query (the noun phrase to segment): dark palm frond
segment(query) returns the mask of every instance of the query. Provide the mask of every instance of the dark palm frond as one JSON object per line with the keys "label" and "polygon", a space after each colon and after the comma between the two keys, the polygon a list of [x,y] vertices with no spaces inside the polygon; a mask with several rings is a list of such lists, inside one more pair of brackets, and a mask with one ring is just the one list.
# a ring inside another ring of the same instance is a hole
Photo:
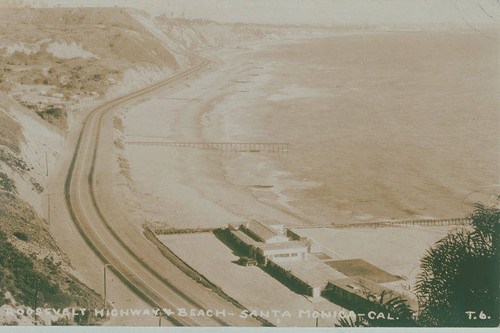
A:
{"label": "dark palm frond", "polygon": [[[469,216],[472,221],[472,227],[454,230],[434,244],[431,248],[427,249],[420,263],[421,272],[418,276],[415,285],[419,307],[419,323],[424,326],[459,326],[471,323],[465,321],[464,309],[468,307],[473,308],[475,304],[494,309],[498,314],[498,297],[495,301],[494,295],[498,295],[498,283],[491,282],[498,270],[497,250],[500,231],[500,210],[496,208],[488,208],[478,203],[475,211]],[[491,323],[498,324],[498,315]]]}

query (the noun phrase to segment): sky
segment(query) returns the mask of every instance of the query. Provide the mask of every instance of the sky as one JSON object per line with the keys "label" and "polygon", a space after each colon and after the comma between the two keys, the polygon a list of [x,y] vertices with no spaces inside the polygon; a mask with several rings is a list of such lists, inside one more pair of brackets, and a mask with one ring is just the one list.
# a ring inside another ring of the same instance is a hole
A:
{"label": "sky", "polygon": [[155,14],[165,14],[173,17],[200,18],[223,22],[264,23],[285,24],[316,24],[323,25],[346,24],[397,24],[460,23],[471,24],[500,23],[500,0],[0,0],[0,4],[27,3],[33,6],[64,6],[106,7],[121,6],[133,7],[146,10]]}

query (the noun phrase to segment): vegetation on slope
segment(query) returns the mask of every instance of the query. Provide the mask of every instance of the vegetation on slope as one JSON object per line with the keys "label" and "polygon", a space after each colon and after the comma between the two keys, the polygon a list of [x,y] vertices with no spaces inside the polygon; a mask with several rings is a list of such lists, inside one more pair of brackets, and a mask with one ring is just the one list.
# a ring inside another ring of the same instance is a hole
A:
{"label": "vegetation on slope", "polygon": [[[0,305],[3,305],[7,300],[1,296],[7,291],[19,302],[24,305],[34,308],[41,306],[60,307],[65,307],[71,304],[71,296],[63,292],[57,284],[53,281],[49,275],[35,269],[33,259],[24,254],[12,246],[4,233],[0,230]],[[44,263],[48,266],[52,266],[50,270],[54,272],[55,266],[47,258]]]}
{"label": "vegetation on slope", "polygon": [[[10,294],[17,303],[9,305],[44,308],[49,307],[59,309],[67,307],[80,307],[89,309],[102,307],[102,301],[99,295],[62,268],[68,264],[51,235],[47,230],[45,223],[28,204],[21,200],[15,195],[6,191],[0,191],[0,306],[11,302],[5,295]],[[97,319],[91,316],[75,317],[77,323],[70,320],[59,322],[65,324],[90,324],[97,323]]]}
{"label": "vegetation on slope", "polygon": [[439,327],[497,327],[499,323],[500,303],[499,299],[500,291],[498,282],[500,265],[498,248],[500,240],[500,210],[496,207],[486,207],[481,204],[476,204],[476,209],[470,216],[473,227],[451,232],[432,246],[421,260],[421,267],[422,271],[417,280],[415,289],[419,305],[418,313],[413,311],[405,300],[398,297],[391,298],[382,296],[379,301],[380,308],[391,314],[396,320],[361,318],[346,318],[341,320],[339,324],[344,327],[365,326],[391,326],[395,327],[408,326]]}
{"label": "vegetation on slope", "polygon": [[22,138],[21,126],[15,121],[11,119],[8,115],[1,111],[0,112],[0,146],[6,147],[15,153],[20,153],[20,145]]}
{"label": "vegetation on slope", "polygon": [[110,86],[120,81],[125,71],[139,67],[169,68],[174,71],[180,68],[179,59],[155,36],[142,25],[131,17],[126,9],[118,8],[43,8],[31,9],[7,8],[0,11],[0,34],[3,38],[0,47],[0,90],[7,92],[19,102],[50,123],[60,128],[67,127],[67,114],[71,107],[83,99],[92,99],[104,95]]}

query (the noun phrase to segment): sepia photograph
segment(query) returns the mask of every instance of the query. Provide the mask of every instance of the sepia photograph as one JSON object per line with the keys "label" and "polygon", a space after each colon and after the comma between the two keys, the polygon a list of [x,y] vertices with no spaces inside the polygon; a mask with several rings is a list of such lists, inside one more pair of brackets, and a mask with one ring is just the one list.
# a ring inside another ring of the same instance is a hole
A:
{"label": "sepia photograph", "polygon": [[37,330],[47,326],[142,327],[253,328],[257,331],[297,327],[315,332],[316,328],[369,330],[376,327],[409,328],[499,328],[500,311],[500,0],[0,0],[0,332],[18,325]]}

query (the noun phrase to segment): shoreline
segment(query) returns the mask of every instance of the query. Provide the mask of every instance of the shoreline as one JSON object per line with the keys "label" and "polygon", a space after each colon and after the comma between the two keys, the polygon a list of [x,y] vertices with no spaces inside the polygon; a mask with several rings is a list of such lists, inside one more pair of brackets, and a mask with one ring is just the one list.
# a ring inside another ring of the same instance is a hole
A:
{"label": "shoreline", "polygon": [[[254,185],[251,181],[247,187],[237,184],[228,179],[227,162],[238,156],[231,156],[239,153],[208,152],[204,150],[187,152],[185,148],[150,147],[146,146],[140,148],[128,146],[123,149],[115,149],[115,158],[125,159],[130,166],[130,180],[120,175],[115,181],[115,186],[127,184],[128,189],[122,186],[125,191],[117,191],[128,204],[130,212],[134,214],[137,223],[154,222],[173,227],[201,227],[224,226],[228,223],[249,218],[268,217],[278,219],[289,225],[306,225],[313,222],[304,219],[281,203],[282,198],[272,193],[278,199],[265,200],[258,192],[263,189],[251,189]],[[187,87],[166,91],[169,98],[197,98],[203,100],[203,104],[183,109],[183,102],[178,100],[170,100],[166,108],[169,116],[162,115],[155,120],[160,123],[168,117],[172,122],[165,127],[173,127],[166,135],[162,135],[162,128],[155,128],[146,135],[138,134],[136,119],[130,117],[139,117],[151,103],[155,104],[162,97],[154,97],[147,101],[137,103],[117,114],[123,122],[124,133],[117,133],[126,141],[128,137],[170,138],[175,136],[176,140],[186,139],[202,141],[207,135],[204,121],[225,98],[233,94],[234,83],[217,85],[218,93],[205,101],[202,85],[210,86],[222,76],[225,81],[234,81],[246,68],[241,71],[232,72],[234,64],[227,60],[228,51],[223,49],[224,63],[217,68],[215,73],[204,74],[201,78]],[[171,188],[173,192],[180,191],[186,193],[185,200],[172,202],[161,184],[153,184],[146,175],[153,178],[167,177],[175,180],[175,185],[164,181],[162,184]],[[160,173],[145,170],[147,162],[143,164],[139,161],[148,156],[161,156],[169,166]],[[187,210],[193,206],[182,204],[196,199],[199,205],[194,205],[193,217],[190,222],[186,215],[180,216],[174,221],[166,221],[162,218],[165,211]],[[193,221],[207,212],[211,212],[211,218],[199,224]],[[154,199],[156,203],[148,202],[149,207],[144,207],[144,196]],[[202,97],[193,95],[183,96],[194,87],[195,93],[201,93]],[[241,53],[242,49],[233,49],[230,57],[236,57]],[[190,114],[179,119],[179,109]],[[115,166],[117,174],[122,168]],[[136,155],[142,149],[141,157]],[[231,200],[237,197],[243,200]],[[156,110],[156,115],[163,112]],[[283,44],[279,42],[266,44]],[[271,190],[277,190],[275,185]],[[149,154],[142,154],[149,150]],[[241,206],[235,202],[242,202]]]}
{"label": "shoreline", "polygon": [[[393,114],[396,110],[385,110],[382,103],[372,110],[345,102],[381,90],[388,84],[394,89],[387,97],[398,101],[406,86],[378,80],[381,87],[375,89],[371,82],[355,81],[356,75],[348,75],[350,62],[341,63],[343,54],[337,55],[338,67],[328,63],[323,67],[321,62],[305,63],[308,71],[325,72],[314,91],[308,76],[303,86],[288,80],[289,58],[272,58],[277,50],[292,52],[301,44],[332,37],[334,47],[351,43],[343,34],[326,35],[313,37],[279,40],[243,48],[231,46],[219,50],[216,69],[201,76],[194,82],[163,92],[164,96],[141,102],[124,111],[125,137],[160,137],[168,141],[244,142],[250,140],[255,142],[264,141],[291,142],[293,152],[286,158],[255,153],[226,153],[183,148],[126,146],[119,154],[129,162],[132,175],[128,184],[136,190],[136,196],[125,195],[124,202],[133,202],[139,220],[169,224],[173,227],[202,227],[221,226],[236,220],[264,217],[277,219],[288,225],[348,223],[397,219],[442,218],[461,215],[456,203],[476,179],[469,177],[459,183],[449,182],[450,173],[435,168],[445,166],[436,153],[428,163],[425,148],[432,147],[434,154],[436,139],[430,132],[433,119],[419,125],[424,126],[407,136],[411,151],[406,149],[404,132],[416,115],[411,112],[399,115],[395,129],[375,118],[382,110],[384,117]],[[322,158],[320,150],[308,151],[315,140],[301,141],[301,137],[289,137],[297,127],[291,123],[302,118],[293,118],[283,122],[282,127],[292,126],[282,132],[277,127],[286,111],[295,116],[309,107],[309,102],[333,107],[318,107],[319,116],[334,118],[333,126],[339,133],[324,139],[337,153],[321,162],[319,172],[311,174],[308,159]],[[377,32],[378,37],[394,46],[393,33]],[[427,75],[422,80],[417,96],[428,93]],[[403,72],[400,79],[413,88],[416,83]],[[368,134],[353,141],[357,126]],[[387,75],[385,67],[375,67],[377,75]],[[365,149],[366,156],[351,153],[354,148]],[[398,181],[405,175],[414,179],[407,184]],[[159,201],[153,204],[141,198],[141,194]],[[343,132],[335,122],[354,128]],[[399,141],[387,141],[393,132],[399,136]],[[456,34],[458,42],[469,42],[466,37]],[[450,146],[456,133],[442,143]],[[418,163],[407,163],[414,152]],[[381,172],[381,180],[372,177],[377,169]],[[425,193],[439,189],[433,196],[437,203]],[[404,158],[387,163],[401,152]],[[287,64],[275,70],[276,61]],[[374,132],[373,127],[380,124],[382,132]],[[387,148],[376,150],[377,144],[386,144]],[[358,124],[351,124],[357,117],[362,117]],[[271,124],[261,120],[269,115]],[[434,43],[439,42],[442,34],[438,33]],[[360,170],[360,165],[375,167]],[[487,181],[490,173],[485,173],[483,181]],[[346,112],[354,106],[356,112]],[[436,117],[439,121],[448,113]],[[167,95],[169,102],[161,101]],[[283,76],[276,81],[275,75]],[[147,206],[146,212],[139,211]]]}

